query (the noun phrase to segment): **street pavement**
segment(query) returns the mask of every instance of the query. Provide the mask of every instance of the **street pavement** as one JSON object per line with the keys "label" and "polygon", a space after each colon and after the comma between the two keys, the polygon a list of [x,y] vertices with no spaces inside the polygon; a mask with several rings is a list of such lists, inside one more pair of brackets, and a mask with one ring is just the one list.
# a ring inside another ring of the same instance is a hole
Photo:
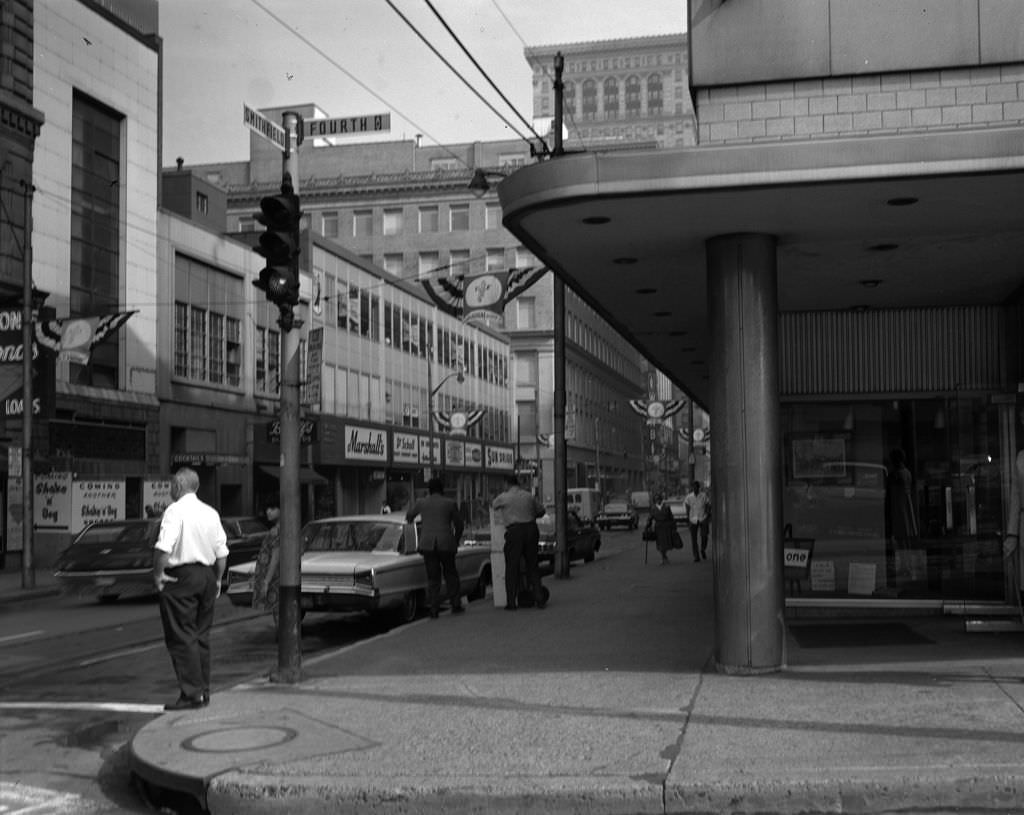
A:
{"label": "street pavement", "polygon": [[417,621],[361,643],[303,661],[303,681],[285,686],[260,678],[215,695],[207,709],[162,714],[138,731],[130,744],[135,771],[150,784],[193,793],[213,815],[275,813],[763,813],[1024,812],[1024,634],[966,633],[961,619],[940,616],[788,620],[787,667],[778,673],[744,677],[714,672],[712,562],[693,563],[684,549],[666,567],[645,559],[636,533],[608,533],[596,562],[573,565],[570,580],[545,579],[553,594],[546,610],[504,611],[489,599],[472,603],[466,614]]}

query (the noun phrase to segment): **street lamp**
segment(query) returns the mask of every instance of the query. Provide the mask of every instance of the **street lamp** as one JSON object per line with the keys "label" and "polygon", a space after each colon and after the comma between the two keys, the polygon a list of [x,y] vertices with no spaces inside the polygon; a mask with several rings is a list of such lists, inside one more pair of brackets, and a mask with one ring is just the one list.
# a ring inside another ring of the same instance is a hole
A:
{"label": "street lamp", "polygon": [[466,380],[462,367],[448,374],[434,387],[432,383],[432,375],[433,361],[428,358],[428,387],[429,391],[428,402],[428,425],[429,465],[427,476],[428,479],[433,477],[434,453],[434,398],[443,385],[454,377],[460,385]]}
{"label": "street lamp", "polygon": [[506,173],[499,171],[487,170],[480,168],[476,168],[474,172],[471,180],[467,186],[477,198],[480,198],[490,191],[491,185],[488,179],[489,177],[499,179],[507,177]]}

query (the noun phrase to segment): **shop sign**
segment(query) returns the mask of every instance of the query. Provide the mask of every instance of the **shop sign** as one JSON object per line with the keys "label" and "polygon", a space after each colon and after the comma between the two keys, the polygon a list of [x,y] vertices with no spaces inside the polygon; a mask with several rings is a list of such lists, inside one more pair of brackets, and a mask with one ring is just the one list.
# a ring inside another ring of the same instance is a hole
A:
{"label": "shop sign", "polygon": [[[299,425],[300,445],[306,445],[310,444],[317,439],[318,426],[317,421],[305,419],[299,421]],[[274,443],[280,443],[281,431],[281,423],[279,419],[274,419],[266,424],[266,435],[267,441]]]}
{"label": "shop sign", "polygon": [[485,449],[485,468],[489,470],[513,471],[515,460],[514,450],[510,447],[503,447],[487,446]]}
{"label": "shop sign", "polygon": [[480,468],[483,463],[483,448],[482,444],[474,442],[465,442],[465,463],[467,467]]}
{"label": "shop sign", "polygon": [[345,425],[345,457],[349,460],[387,462],[386,434],[384,430],[352,425]]}
{"label": "shop sign", "polygon": [[76,534],[89,524],[95,522],[121,520],[125,518],[125,482],[121,480],[89,480],[87,481],[75,481],[72,485],[71,516],[70,531]]}
{"label": "shop sign", "polygon": [[392,434],[392,461],[396,464],[401,463],[418,464],[420,460],[419,455],[419,436],[414,434],[394,432]]}
{"label": "shop sign", "polygon": [[433,446],[433,464],[441,464],[440,445],[440,440],[436,438],[430,438],[422,435],[419,439],[419,462],[425,464],[431,464],[431,457],[430,452],[432,443]]}
{"label": "shop sign", "polygon": [[37,475],[34,479],[34,491],[33,508],[34,522],[37,529],[60,530],[68,529],[71,518],[71,487],[72,477],[70,472],[52,472],[47,474]]}
{"label": "shop sign", "polygon": [[171,480],[165,479],[163,480],[144,480],[143,485],[143,508],[145,517],[150,518],[160,517],[165,509],[172,503],[171,490]]}
{"label": "shop sign", "polygon": [[249,466],[250,462],[249,457],[242,455],[224,454],[209,452],[196,452],[194,453],[178,453],[172,454],[171,461],[172,466],[215,466],[228,465]]}
{"label": "shop sign", "polygon": [[462,442],[448,439],[445,443],[445,454],[444,461],[446,466],[464,466],[465,462],[464,452],[464,446]]}

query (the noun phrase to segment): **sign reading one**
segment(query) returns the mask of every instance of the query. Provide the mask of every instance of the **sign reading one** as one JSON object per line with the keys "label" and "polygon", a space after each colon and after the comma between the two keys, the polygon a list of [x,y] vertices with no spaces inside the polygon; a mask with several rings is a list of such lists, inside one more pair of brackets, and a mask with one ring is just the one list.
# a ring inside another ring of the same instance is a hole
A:
{"label": "sign reading one", "polygon": [[326,138],[338,136],[360,135],[365,133],[390,132],[390,112],[377,114],[327,119],[306,119],[303,123],[303,135],[308,138]]}

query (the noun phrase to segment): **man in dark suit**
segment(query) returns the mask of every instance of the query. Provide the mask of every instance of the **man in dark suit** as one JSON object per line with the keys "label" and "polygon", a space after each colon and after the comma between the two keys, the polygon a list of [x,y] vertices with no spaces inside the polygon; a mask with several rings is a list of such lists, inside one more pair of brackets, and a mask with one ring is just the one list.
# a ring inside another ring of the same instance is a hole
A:
{"label": "man in dark suit", "polygon": [[443,479],[433,477],[428,483],[428,495],[416,501],[406,514],[406,522],[413,522],[418,515],[421,520],[418,549],[423,558],[428,580],[428,600],[430,617],[436,619],[439,613],[440,583],[443,574],[452,613],[457,614],[464,611],[461,601],[460,581],[456,566],[456,555],[459,541],[463,532],[464,524],[455,501],[443,495]]}

